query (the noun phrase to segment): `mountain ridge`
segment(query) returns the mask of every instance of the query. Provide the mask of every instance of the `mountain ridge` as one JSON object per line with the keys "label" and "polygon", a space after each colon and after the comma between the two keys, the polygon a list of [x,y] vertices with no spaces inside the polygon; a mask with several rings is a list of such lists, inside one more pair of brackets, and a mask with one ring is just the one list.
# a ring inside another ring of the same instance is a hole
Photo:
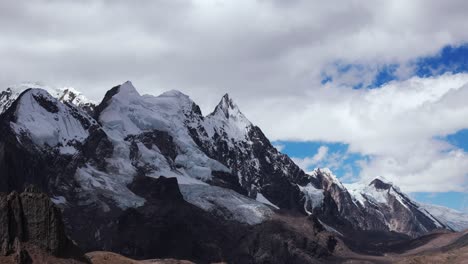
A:
{"label": "mountain ridge", "polygon": [[[203,116],[198,105],[180,91],[169,91],[158,96],[140,95],[133,85],[128,81],[109,90],[99,105],[90,113],[85,108],[52,97],[45,90],[33,89],[24,91],[0,117],[1,134],[0,145],[0,179],[7,183],[2,187],[10,191],[29,183],[37,184],[51,195],[64,212],[68,228],[87,249],[94,249],[99,245],[109,245],[113,230],[103,224],[130,213],[139,222],[137,215],[153,212],[148,194],[135,191],[132,187],[138,179],[167,177],[176,178],[184,201],[225,221],[254,226],[271,221],[278,212],[286,212],[313,219],[318,225],[339,237],[348,237],[356,232],[379,231],[385,236],[395,232],[415,237],[446,226],[390,184],[379,180],[368,186],[368,194],[361,194],[362,190],[348,190],[329,169],[318,169],[307,175],[286,155],[277,150],[258,127],[250,122],[226,93],[212,113]],[[84,225],[73,218],[84,213],[96,215],[95,226]],[[45,130],[33,129],[36,119],[47,125]],[[97,236],[96,240],[87,245],[85,234]],[[116,250],[125,250],[121,244]]]}
{"label": "mountain ridge", "polygon": [[51,95],[55,98],[64,103],[72,104],[81,108],[90,113],[94,111],[94,107],[98,104],[94,101],[89,99],[80,92],[72,87],[57,87],[45,85],[37,82],[27,82],[11,86],[4,90],[0,92],[0,114],[4,112],[11,104],[11,103],[17,99],[20,94],[26,90],[31,89],[42,89],[47,91]]}

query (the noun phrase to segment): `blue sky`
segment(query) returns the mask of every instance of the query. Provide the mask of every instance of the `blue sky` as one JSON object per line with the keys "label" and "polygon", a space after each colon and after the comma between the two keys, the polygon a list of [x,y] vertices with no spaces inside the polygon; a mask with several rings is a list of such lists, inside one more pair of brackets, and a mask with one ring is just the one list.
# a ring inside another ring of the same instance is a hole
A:
{"label": "blue sky", "polygon": [[[291,157],[301,166],[307,170],[311,170],[316,167],[330,167],[335,174],[345,183],[356,181],[361,170],[360,161],[371,159],[372,157],[349,151],[349,145],[341,142],[307,141],[309,142],[279,140],[273,143],[283,152],[287,154]],[[468,72],[468,44],[456,46],[447,46],[443,48],[438,52],[430,56],[417,58],[409,62],[412,74],[403,78],[409,78],[416,76],[423,78],[433,77],[449,73],[461,73]],[[413,192],[410,195],[419,202],[436,204],[446,206],[458,210],[468,212],[468,195],[464,192]],[[401,81],[401,78],[396,73],[401,65],[395,64],[380,66],[373,79],[370,83],[358,82],[352,85],[354,89],[378,89],[383,85],[392,81]],[[439,137],[439,139],[450,144],[454,148],[468,152],[468,128],[462,129],[455,133]],[[336,64],[337,72],[345,74],[353,69],[366,70],[365,66],[348,64],[349,65]],[[322,80],[322,84],[330,83],[334,81],[334,77],[324,74]],[[326,152],[326,155],[319,155],[320,152]]]}
{"label": "blue sky", "polygon": [[361,73],[372,72],[372,78],[366,82],[357,81],[351,85],[356,89],[365,88],[378,88],[386,83],[395,80],[401,80],[398,71],[401,68],[405,67],[410,69],[412,75],[406,77],[416,76],[421,77],[431,77],[440,75],[448,72],[453,73],[459,73],[468,72],[468,43],[456,46],[445,46],[435,54],[410,60],[403,65],[394,63],[381,65],[370,67],[365,64],[348,64],[341,61],[335,62],[332,73],[323,72],[321,84],[325,84],[334,81],[334,75],[340,77],[354,71]]}

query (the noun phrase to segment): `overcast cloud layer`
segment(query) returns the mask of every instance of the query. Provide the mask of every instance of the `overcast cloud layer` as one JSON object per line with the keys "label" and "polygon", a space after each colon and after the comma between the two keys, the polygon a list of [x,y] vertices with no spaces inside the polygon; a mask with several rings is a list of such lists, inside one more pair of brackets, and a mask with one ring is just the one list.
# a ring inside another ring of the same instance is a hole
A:
{"label": "overcast cloud layer", "polygon": [[[130,79],[142,93],[158,94],[169,89],[182,90],[200,104],[206,114],[225,92],[229,92],[246,115],[273,140],[319,140],[350,143],[350,150],[373,158],[361,162],[363,178],[385,175],[408,191],[467,191],[468,158],[466,153],[436,138],[468,127],[468,85],[468,75],[461,74],[422,79],[412,77],[412,61],[418,57],[433,54],[446,45],[458,45],[468,41],[467,19],[468,1],[408,0],[383,1],[274,1],[260,0],[212,1],[208,0],[190,1],[138,1],[138,6],[129,1],[0,1],[0,87],[25,81],[41,81],[48,84],[74,86],[93,99],[100,100],[108,88]],[[349,87],[361,82],[371,83],[377,71],[386,64],[399,64],[398,76],[402,79],[375,90],[353,90]],[[336,64],[360,64],[364,67],[342,74],[336,70]],[[332,76],[334,81],[325,85],[320,85],[324,74]],[[419,184],[422,178],[427,184]]]}

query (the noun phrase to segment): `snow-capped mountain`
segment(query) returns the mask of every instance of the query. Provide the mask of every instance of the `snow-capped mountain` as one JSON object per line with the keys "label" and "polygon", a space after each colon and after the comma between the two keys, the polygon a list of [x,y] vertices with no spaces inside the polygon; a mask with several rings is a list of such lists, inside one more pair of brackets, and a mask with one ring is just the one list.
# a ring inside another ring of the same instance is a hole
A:
{"label": "snow-capped mountain", "polygon": [[0,93],[0,113],[2,113],[6,111],[16,99],[20,94],[20,92],[19,91],[15,91],[10,88],[9,88]]}
{"label": "snow-capped mountain", "polygon": [[381,177],[377,177],[368,184],[356,184],[348,185],[354,202],[369,211],[375,211],[374,215],[378,216],[389,229],[389,230],[408,234],[415,236],[426,233],[432,230],[440,228],[446,228],[446,225],[403,193],[398,187],[393,185],[392,183]]}
{"label": "snow-capped mountain", "polygon": [[[396,187],[380,178],[365,186],[344,186],[328,169],[317,169],[307,175],[286,155],[277,150],[258,127],[251,123],[228,95],[224,95],[212,113],[204,116],[197,105],[187,95],[175,90],[156,96],[139,94],[130,81],[109,90],[100,104],[95,107],[77,92],[69,89],[60,90],[42,89],[8,89],[0,95],[0,160],[0,191],[22,190],[25,185],[32,183],[53,196],[53,201],[63,208],[65,220],[75,239],[90,248],[112,244],[120,221],[131,221],[139,233],[142,219],[154,221],[145,216],[154,214],[159,207],[153,206],[154,190],[135,184],[142,181],[150,185],[162,176],[177,179],[178,189],[185,200],[198,209],[221,219],[245,225],[257,225],[273,218],[277,209],[305,217],[309,215],[314,222],[341,236],[360,231],[398,232],[414,237],[446,226],[429,212],[412,201]],[[190,207],[189,211],[205,220],[202,213]],[[165,200],[156,204],[175,210]],[[128,214],[134,215],[136,209],[139,215],[127,220]],[[96,238],[89,243],[89,237]]]}
{"label": "snow-capped mountain", "polygon": [[0,91],[0,114],[7,110],[11,105],[19,96],[22,92],[28,89],[41,89],[45,90],[52,96],[64,103],[69,103],[81,108],[89,113],[92,113],[97,103],[87,98],[80,92],[71,87],[54,87],[45,85],[38,83],[23,83],[19,85],[12,86],[3,91]]}
{"label": "snow-capped mountain", "polygon": [[449,208],[441,206],[429,204],[418,204],[423,208],[447,226],[451,228],[456,231],[462,231],[468,229],[468,214]]}
{"label": "snow-capped mountain", "polygon": [[[108,194],[121,208],[125,208],[140,204],[145,201],[133,195],[125,186],[132,181],[134,175],[142,175],[156,178],[160,176],[173,177],[177,178],[182,192],[187,200],[203,208],[207,209],[197,196],[191,194],[191,192],[200,192],[213,193],[206,199],[214,199],[215,195],[230,197],[235,200],[236,194],[228,191],[224,192],[214,188],[206,183],[215,183],[215,177],[230,177],[231,170],[216,160],[209,157],[198,148],[185,125],[198,122],[203,119],[194,102],[187,96],[177,91],[170,91],[158,96],[140,95],[129,81],[107,92],[105,100],[97,107],[96,117],[114,149],[107,158],[103,170],[91,160],[76,170],[75,178],[91,193],[97,189]],[[270,214],[270,208],[251,199],[252,206],[245,206],[249,203],[234,203],[230,206],[210,207],[210,211],[217,210],[222,211],[222,207],[231,215],[235,215],[239,221],[252,222],[259,222],[247,214],[233,214],[241,204],[246,211],[250,210],[250,215],[258,215],[258,219],[263,219],[265,215]],[[96,179],[100,184],[92,183]],[[202,185],[195,188],[190,185]],[[245,216],[243,220],[239,218]]]}
{"label": "snow-capped mountain", "polygon": [[42,89],[29,89],[21,93],[13,103],[7,102],[10,106],[0,117],[0,158],[0,191],[21,190],[28,183],[34,184],[44,190],[57,190],[62,184],[69,185],[73,183],[68,177],[60,178],[63,174],[68,173],[67,167],[72,157],[82,152],[84,146],[90,135],[95,134],[101,131],[98,123],[82,109],[71,104],[61,102]]}
{"label": "snow-capped mountain", "polygon": [[290,158],[276,150],[258,127],[254,125],[247,119],[228,95],[224,95],[220,102],[215,108],[213,112],[198,122],[188,123],[188,129],[193,139],[208,156],[219,161],[232,170],[233,178],[216,179],[216,181],[223,181],[222,185],[248,195],[252,198],[263,197],[276,206],[281,208],[297,210],[302,210],[302,196],[296,181],[303,183],[307,182],[307,176]]}
{"label": "snow-capped mountain", "polygon": [[90,130],[97,129],[97,122],[85,113],[69,104],[62,104],[43,89],[33,89],[24,94],[16,107],[15,119],[10,125],[16,134],[20,136],[20,142],[24,144],[23,140],[32,140],[35,146],[44,149],[56,149],[63,154],[74,154],[82,143],[86,140],[90,133]]}

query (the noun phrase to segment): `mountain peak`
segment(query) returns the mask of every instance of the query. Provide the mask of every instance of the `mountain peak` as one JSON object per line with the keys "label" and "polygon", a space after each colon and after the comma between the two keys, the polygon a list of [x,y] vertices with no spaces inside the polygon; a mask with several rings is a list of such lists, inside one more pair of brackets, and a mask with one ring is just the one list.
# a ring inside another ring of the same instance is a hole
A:
{"label": "mountain peak", "polygon": [[130,81],[127,81],[119,85],[115,86],[106,92],[106,93],[100,104],[95,107],[94,112],[94,116],[97,120],[98,119],[101,113],[110,103],[111,99],[115,97],[120,99],[118,100],[121,100],[126,101],[133,97],[140,97],[140,95],[136,89]]}
{"label": "mountain peak", "polygon": [[166,97],[179,97],[188,98],[189,96],[178,90],[172,89],[174,90],[170,90],[161,94],[161,96]]}
{"label": "mountain peak", "polygon": [[20,96],[20,94],[29,89],[40,89],[45,91],[58,100],[63,103],[69,103],[81,108],[90,113],[96,104],[96,102],[85,97],[82,93],[75,89],[71,87],[63,87],[51,86],[38,82],[24,82],[19,84],[10,86],[5,90],[0,92],[0,114],[7,110],[10,105]]}
{"label": "mountain peak", "polygon": [[234,118],[235,119],[244,119],[249,123],[250,123],[243,114],[238,107],[231,98],[228,93],[227,93],[223,95],[223,96],[211,115],[220,115],[228,119]]}
{"label": "mountain peak", "polygon": [[337,176],[333,174],[331,170],[328,168],[315,168],[314,170],[308,173],[311,176],[315,178],[320,177],[322,177],[326,179],[326,183],[327,181],[331,186],[331,184],[335,184],[341,188],[344,189],[344,187],[343,185],[337,177]]}
{"label": "mountain peak", "polygon": [[134,86],[131,81],[127,81],[125,82],[119,86],[119,93],[129,95],[136,95],[140,96],[140,95]]}
{"label": "mountain peak", "polygon": [[390,181],[386,180],[384,177],[378,176],[380,177],[377,177],[369,183],[369,186],[373,186],[377,189],[386,190],[390,189],[393,185]]}
{"label": "mountain peak", "polygon": [[232,139],[236,140],[245,140],[247,134],[252,126],[252,123],[246,118],[233,101],[228,94],[225,94],[217,105],[212,113],[207,116],[206,121],[205,127],[209,135],[213,136],[216,131],[220,134],[224,134],[231,139],[229,141],[230,143]]}
{"label": "mountain peak", "polygon": [[228,101],[232,101],[231,100],[228,93],[225,93],[222,98],[222,100]]}
{"label": "mountain peak", "polygon": [[218,108],[225,110],[233,110],[237,109],[238,111],[238,107],[237,106],[230,97],[228,93],[227,93],[225,94],[224,94],[220,102],[217,107]]}

